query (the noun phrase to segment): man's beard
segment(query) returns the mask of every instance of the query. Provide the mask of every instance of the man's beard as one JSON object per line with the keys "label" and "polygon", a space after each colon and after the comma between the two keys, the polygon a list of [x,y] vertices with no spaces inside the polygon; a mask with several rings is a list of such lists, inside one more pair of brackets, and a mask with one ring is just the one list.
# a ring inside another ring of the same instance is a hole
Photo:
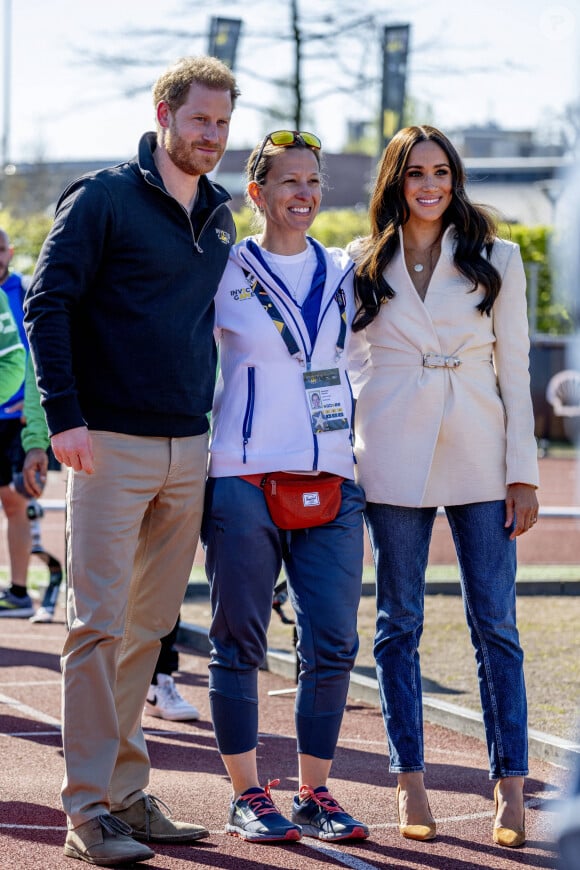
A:
{"label": "man's beard", "polygon": [[173,163],[183,172],[192,176],[199,176],[212,171],[219,161],[223,153],[223,148],[219,147],[210,153],[201,153],[196,150],[196,146],[207,147],[206,143],[194,142],[184,139],[176,130],[172,124],[167,133],[165,143],[166,150]]}

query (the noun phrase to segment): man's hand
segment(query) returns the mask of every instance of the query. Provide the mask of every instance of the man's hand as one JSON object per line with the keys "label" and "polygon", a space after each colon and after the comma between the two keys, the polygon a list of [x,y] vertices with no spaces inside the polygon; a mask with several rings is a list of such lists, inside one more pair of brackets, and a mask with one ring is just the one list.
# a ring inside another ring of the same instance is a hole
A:
{"label": "man's hand", "polygon": [[26,453],[22,471],[25,489],[35,498],[40,498],[47,478],[48,460],[47,452],[41,448],[33,448]]}
{"label": "man's hand", "polygon": [[537,522],[539,507],[534,486],[515,482],[507,487],[506,504],[506,515],[505,528],[509,528],[515,519],[516,524],[510,536],[510,540],[514,540],[518,536],[528,531]]}
{"label": "man's hand", "polygon": [[60,462],[76,471],[84,471],[89,474],[94,473],[94,462],[92,440],[87,427],[83,426],[64,431],[52,436],[51,443],[55,458]]}

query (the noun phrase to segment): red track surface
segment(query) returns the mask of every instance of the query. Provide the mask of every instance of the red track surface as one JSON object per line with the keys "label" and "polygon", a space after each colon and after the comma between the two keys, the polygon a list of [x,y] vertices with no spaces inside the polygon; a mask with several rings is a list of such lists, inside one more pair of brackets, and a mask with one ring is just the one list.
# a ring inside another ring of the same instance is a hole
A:
{"label": "red track surface", "polygon": [[[528,844],[521,850],[506,850],[492,844],[493,803],[484,743],[440,727],[427,725],[425,730],[430,802],[439,827],[436,841],[423,844],[401,839],[396,826],[394,776],[387,773],[388,761],[380,710],[360,703],[347,708],[330,784],[333,793],[346,808],[369,825],[372,837],[361,844],[325,845],[309,838],[288,846],[250,845],[223,833],[230,791],[215,745],[209,718],[206,659],[183,651],[178,681],[183,694],[200,708],[203,718],[197,723],[171,723],[145,718],[152,764],[151,792],[170,805],[175,818],[204,822],[212,836],[194,846],[159,846],[154,859],[139,866],[161,870],[285,868],[311,870],[333,867],[368,868],[432,868],[436,870],[475,870],[481,868],[557,867],[554,826],[568,774],[564,769],[532,759],[526,786]],[[2,749],[0,776],[0,869],[9,870],[59,870],[84,866],[64,856],[65,818],[58,798],[63,771],[60,731],[60,688],[59,655],[65,632],[62,622],[35,626],[24,620],[3,619],[1,624],[0,669],[0,738]],[[296,773],[292,694],[269,696],[268,690],[292,687],[282,678],[267,672],[261,674],[261,712],[260,769],[264,780],[279,777],[282,785],[274,792],[277,805],[287,814],[296,785]]]}
{"label": "red track surface", "polygon": [[[210,838],[190,847],[158,846],[155,858],[138,866],[162,870],[284,868],[307,870],[343,866],[359,870],[396,868],[444,870],[475,870],[481,868],[556,868],[557,858],[554,842],[558,801],[566,792],[567,771],[532,758],[526,784],[528,845],[520,850],[501,849],[490,842],[493,819],[492,786],[488,779],[486,749],[481,741],[438,726],[426,725],[425,736],[430,800],[439,831],[436,841],[423,844],[401,839],[396,825],[394,776],[387,773],[388,760],[380,710],[360,703],[347,708],[330,784],[333,793],[346,808],[369,825],[372,837],[360,845],[324,845],[310,839],[284,847],[246,844],[223,833],[230,791],[212,734],[207,696],[207,659],[183,651],[179,679],[181,691],[203,712],[201,722],[188,724],[145,719],[152,762],[151,791],[171,806],[174,817],[203,822],[211,831]],[[26,620],[1,619],[0,624],[0,866],[1,870],[59,870],[84,866],[62,854],[66,823],[59,797],[63,768],[60,734],[60,680],[59,657],[65,633],[63,622],[35,626]],[[268,690],[292,687],[282,677],[262,672],[260,768],[264,780],[280,777],[281,785],[274,794],[280,809],[288,814],[292,795],[297,788],[292,694],[269,696]],[[580,562],[578,520],[554,520],[543,518],[534,533],[521,540],[519,564],[576,563]],[[578,474],[572,459],[548,458],[540,461],[542,505],[578,505]],[[62,516],[48,513],[43,522],[43,544],[60,558],[64,549]],[[433,563],[455,561],[442,520],[440,533],[436,528],[431,553]],[[58,476],[45,497],[64,498],[64,477]],[[0,525],[3,545],[6,532]]]}

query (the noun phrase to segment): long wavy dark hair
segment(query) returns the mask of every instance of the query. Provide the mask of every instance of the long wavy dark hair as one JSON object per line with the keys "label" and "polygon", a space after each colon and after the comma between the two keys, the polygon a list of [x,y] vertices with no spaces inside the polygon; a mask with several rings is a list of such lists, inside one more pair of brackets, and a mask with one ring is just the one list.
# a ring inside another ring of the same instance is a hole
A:
{"label": "long wavy dark hair", "polygon": [[399,230],[409,219],[410,213],[404,194],[405,173],[411,150],[417,143],[431,141],[440,146],[447,156],[452,176],[452,200],[443,216],[443,230],[452,223],[458,231],[454,259],[457,268],[472,284],[472,293],[480,285],[485,288],[485,296],[476,308],[488,317],[501,286],[501,277],[489,259],[493,242],[497,234],[497,221],[490,210],[469,200],[465,190],[465,172],[460,156],[448,138],[441,131],[431,126],[423,125],[404,128],[393,137],[386,147],[379,164],[377,177],[371,198],[369,213],[371,229],[370,235],[361,240],[362,252],[355,274],[355,288],[359,306],[353,324],[354,332],[363,329],[378,315],[381,304],[394,297],[395,292],[384,277],[384,271],[399,247]]}

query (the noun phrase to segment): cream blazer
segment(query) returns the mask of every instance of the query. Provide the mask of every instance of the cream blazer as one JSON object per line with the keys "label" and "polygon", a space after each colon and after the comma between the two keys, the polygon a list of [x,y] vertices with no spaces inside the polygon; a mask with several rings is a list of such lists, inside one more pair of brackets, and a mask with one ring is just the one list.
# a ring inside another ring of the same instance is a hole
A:
{"label": "cream blazer", "polygon": [[[518,245],[497,238],[490,258],[502,277],[502,286],[489,318],[475,307],[483,297],[483,290],[470,291],[470,283],[458,272],[453,262],[455,230],[451,225],[444,234],[441,253],[423,302],[415,290],[402,255],[402,232],[400,249],[384,273],[397,295],[381,307],[380,313],[363,332],[354,333],[348,365],[357,402],[355,418],[357,476],[369,502],[415,507],[454,505],[506,498],[506,484],[518,482],[538,486],[538,467],[529,374],[529,346],[524,269]],[[427,353],[459,358],[458,367],[425,367],[422,360]],[[355,240],[348,251],[356,261],[359,248]]]}

